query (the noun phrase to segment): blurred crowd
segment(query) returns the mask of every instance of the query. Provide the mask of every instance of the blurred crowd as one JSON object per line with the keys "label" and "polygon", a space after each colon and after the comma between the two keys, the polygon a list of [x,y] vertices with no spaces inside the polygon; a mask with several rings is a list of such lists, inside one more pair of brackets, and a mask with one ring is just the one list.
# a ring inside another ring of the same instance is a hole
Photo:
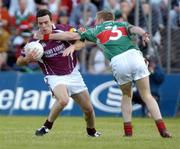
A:
{"label": "blurred crowd", "polygon": [[[94,25],[94,20],[97,11],[102,10],[109,10],[113,12],[117,21],[127,21],[134,25],[138,23],[138,25],[146,29],[148,29],[149,24],[148,23],[149,17],[151,17],[152,29],[151,34],[152,38],[157,45],[161,45],[160,36],[160,31],[167,28],[168,22],[168,16],[170,16],[170,27],[175,30],[180,28],[180,0],[171,0],[171,3],[167,0],[140,0],[139,7],[139,14],[136,18],[136,0],[0,0],[0,71],[14,70],[24,72],[30,72],[39,71],[39,66],[35,63],[29,64],[28,66],[20,67],[16,66],[16,59],[19,55],[21,50],[28,41],[29,39],[37,29],[36,20],[35,18],[36,12],[40,9],[48,8],[53,14],[53,23],[69,24],[77,28],[80,26],[90,27]],[[106,61],[102,52],[100,48],[95,45],[91,43],[87,43],[86,50],[82,50],[79,54],[79,62],[82,72],[86,72],[95,74],[102,73],[109,73],[109,66],[108,61]],[[170,5],[170,11],[168,11],[169,3]]]}

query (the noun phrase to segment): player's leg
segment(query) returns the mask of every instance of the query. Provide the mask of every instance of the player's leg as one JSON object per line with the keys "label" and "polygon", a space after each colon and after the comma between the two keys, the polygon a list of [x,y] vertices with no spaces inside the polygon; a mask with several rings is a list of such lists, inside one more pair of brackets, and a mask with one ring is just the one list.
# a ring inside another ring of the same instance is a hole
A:
{"label": "player's leg", "polygon": [[142,99],[145,103],[147,107],[155,121],[158,129],[160,133],[161,136],[164,137],[171,137],[171,136],[167,131],[166,127],[162,119],[162,118],[159,107],[156,101],[152,95],[151,95],[149,83],[149,77],[147,77],[149,76],[145,77],[136,81],[136,85],[140,94],[140,95]]}
{"label": "player's leg", "polygon": [[54,122],[59,115],[59,114],[64,108],[68,103],[69,99],[69,97],[67,91],[66,85],[59,85],[57,86],[53,89],[53,91],[54,95],[56,99],[56,100],[53,105],[50,111],[48,118],[40,129],[37,130],[35,134],[38,136],[41,136],[48,132],[52,127]]}
{"label": "player's leg", "polygon": [[132,133],[133,135],[131,120],[132,122],[132,89],[131,85],[132,85],[130,81],[129,83],[123,84],[125,85],[120,85],[120,87],[122,91],[123,94],[121,106],[123,119],[124,123],[124,136],[132,136]]}
{"label": "player's leg", "polygon": [[68,92],[67,94],[67,89],[66,85],[59,85],[55,87],[53,91],[54,95],[56,100],[52,107],[48,117],[48,121],[53,122],[54,122],[59,115],[59,114],[64,108],[68,103],[69,99]]}
{"label": "player's leg", "polygon": [[79,93],[75,94],[74,94],[71,96],[80,106],[84,114],[84,117],[86,122],[86,126],[87,134],[90,136],[95,137],[99,137],[101,134],[100,133],[96,131],[95,126],[95,115],[93,107],[90,101],[90,97],[88,92],[89,91],[85,90]]}

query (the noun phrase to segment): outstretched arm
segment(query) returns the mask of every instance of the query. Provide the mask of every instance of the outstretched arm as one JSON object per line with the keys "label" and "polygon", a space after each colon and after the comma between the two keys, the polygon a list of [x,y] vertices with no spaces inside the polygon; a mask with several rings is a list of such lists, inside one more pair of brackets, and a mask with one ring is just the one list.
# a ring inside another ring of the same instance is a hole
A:
{"label": "outstretched arm", "polygon": [[129,28],[130,33],[135,34],[139,34],[137,35],[143,36],[144,33],[145,35],[146,31],[140,27],[136,26],[132,26],[131,28],[130,26],[130,30]]}
{"label": "outstretched arm", "polygon": [[79,33],[74,32],[70,32],[67,31],[63,32],[49,34],[45,34],[45,35],[40,32],[36,32],[34,35],[35,40],[36,39],[43,40],[64,40],[62,41],[67,40],[79,40],[80,38],[80,37]]}
{"label": "outstretched arm", "polygon": [[73,32],[62,32],[60,33],[50,34],[49,37],[50,40],[79,40],[80,38],[80,37],[79,33]]}

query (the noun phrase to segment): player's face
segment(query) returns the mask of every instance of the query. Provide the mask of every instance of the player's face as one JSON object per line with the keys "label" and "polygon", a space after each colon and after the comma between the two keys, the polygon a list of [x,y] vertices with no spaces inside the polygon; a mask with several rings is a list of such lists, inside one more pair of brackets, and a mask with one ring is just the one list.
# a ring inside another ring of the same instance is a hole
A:
{"label": "player's face", "polygon": [[38,26],[42,34],[50,34],[52,31],[52,23],[49,16],[47,14],[46,16],[40,17],[37,18]]}

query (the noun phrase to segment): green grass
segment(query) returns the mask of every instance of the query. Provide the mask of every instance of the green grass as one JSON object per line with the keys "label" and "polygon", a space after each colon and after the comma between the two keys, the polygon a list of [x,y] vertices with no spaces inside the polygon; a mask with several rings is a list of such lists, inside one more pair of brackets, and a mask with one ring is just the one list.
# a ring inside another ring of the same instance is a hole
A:
{"label": "green grass", "polygon": [[46,118],[44,117],[10,117],[0,116],[0,149],[180,149],[180,118],[165,119],[167,127],[173,135],[173,139],[165,139],[160,137],[158,133],[154,123],[152,119],[135,118],[133,119],[134,131],[134,136],[130,138],[126,138],[122,137],[123,135],[122,118],[114,117],[108,118],[110,117],[97,118],[96,121],[97,129],[103,133],[102,137],[98,138],[91,138],[86,136],[85,123],[81,117],[64,117],[58,118],[51,132],[43,137],[36,137],[34,134],[35,129],[42,125],[42,124]]}

